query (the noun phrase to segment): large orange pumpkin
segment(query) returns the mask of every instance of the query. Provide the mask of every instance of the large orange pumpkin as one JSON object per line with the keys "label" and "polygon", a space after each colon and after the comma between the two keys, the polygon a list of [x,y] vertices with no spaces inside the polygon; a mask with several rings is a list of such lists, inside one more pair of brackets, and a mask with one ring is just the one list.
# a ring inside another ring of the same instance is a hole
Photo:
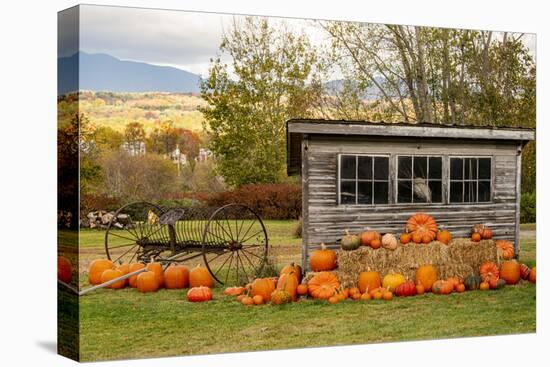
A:
{"label": "large orange pumpkin", "polygon": [[[114,269],[106,269],[102,274],[101,279],[101,283],[104,283],[115,279],[123,276],[124,275],[120,270]],[[120,289],[124,288],[126,284],[125,280],[119,280],[108,286],[107,287],[107,288],[114,289]]]}
{"label": "large orange pumpkin", "polygon": [[310,266],[311,270],[315,272],[332,270],[336,268],[336,263],[337,259],[335,251],[331,250],[332,249],[327,249],[323,242],[320,249],[313,251],[310,257]]}
{"label": "large orange pumpkin", "polygon": [[61,256],[58,256],[58,260],[57,273],[58,279],[66,283],[70,283],[72,279],[72,265],[70,261],[70,260],[65,257]]}
{"label": "large orange pumpkin", "polygon": [[275,289],[275,286],[271,278],[256,278],[251,285],[250,294],[253,297],[259,295],[263,297],[264,302],[269,302],[271,299],[271,295]]}
{"label": "large orange pumpkin", "polygon": [[299,284],[296,275],[292,271],[289,273],[284,273],[279,277],[277,285],[276,290],[283,290],[287,292],[291,296],[293,301],[296,301],[297,297],[297,289]]}
{"label": "large orange pumpkin", "polygon": [[146,271],[141,273],[137,276],[137,280],[136,282],[138,290],[143,293],[153,292],[157,291],[159,287],[158,283],[157,276],[154,272],[150,271]]}
{"label": "large orange pumpkin", "polygon": [[214,286],[214,280],[207,268],[203,267],[199,264],[189,272],[189,287],[196,287],[205,286],[211,288]]}
{"label": "large orange pumpkin", "polygon": [[189,283],[189,271],[186,266],[180,265],[173,265],[168,267],[164,273],[164,277],[165,287],[168,289],[182,289],[188,287]]}
{"label": "large orange pumpkin", "polygon": [[213,294],[212,296],[212,291],[209,287],[201,286],[199,287],[194,287],[189,289],[187,293],[187,297],[188,301],[193,302],[203,302],[212,300]]}
{"label": "large orange pumpkin", "polygon": [[482,264],[479,271],[480,273],[481,280],[487,282],[491,279],[494,278],[498,279],[500,275],[498,267],[494,262],[489,261]]}
{"label": "large orange pumpkin", "polygon": [[514,260],[509,260],[503,262],[500,269],[500,278],[505,279],[506,283],[511,285],[519,283],[521,273],[520,270],[520,266],[518,262]]}
{"label": "large orange pumpkin", "polygon": [[[145,264],[141,263],[133,263],[129,265],[129,272],[132,273],[138,270],[145,268]],[[139,274],[138,275],[134,275],[129,278],[128,277],[128,282],[129,286],[133,288],[137,288],[137,278]]]}
{"label": "large orange pumpkin", "polygon": [[340,283],[336,275],[330,272],[321,272],[316,274],[309,280],[308,285],[308,291],[310,295],[314,298],[321,299],[328,299],[333,296],[336,295],[337,291],[340,287]]}
{"label": "large orange pumpkin", "polygon": [[152,272],[155,273],[156,278],[157,282],[159,288],[162,288],[164,285],[164,271],[160,262],[155,262],[153,258],[149,264],[147,264],[147,270]]}
{"label": "large orange pumpkin", "polygon": [[424,213],[417,213],[408,219],[407,224],[407,230],[414,235],[420,235],[421,239],[425,236],[427,236],[432,240],[436,237],[437,229],[437,224],[433,217]]}
{"label": "large orange pumpkin", "polygon": [[434,283],[437,281],[438,277],[437,270],[431,265],[422,265],[417,269],[415,277],[417,284],[421,284],[424,288],[425,291],[430,291]]}
{"label": "large orange pumpkin", "polygon": [[514,246],[513,245],[510,241],[504,240],[497,240],[496,242],[496,246],[498,250],[499,255],[505,260],[509,260],[513,258],[515,254]]}
{"label": "large orange pumpkin", "polygon": [[111,260],[105,259],[97,259],[92,261],[88,269],[88,279],[90,284],[95,285],[101,284],[101,276],[104,271],[110,269],[114,269],[114,266]]}
{"label": "large orange pumpkin", "polygon": [[292,273],[297,278],[298,284],[300,284],[302,280],[302,269],[300,265],[297,265],[293,262],[281,269],[279,276],[282,276],[283,274]]}
{"label": "large orange pumpkin", "polygon": [[358,283],[357,285],[361,293],[365,293],[377,288],[381,287],[381,278],[379,273],[375,271],[369,271],[365,272],[360,272],[358,279]]}

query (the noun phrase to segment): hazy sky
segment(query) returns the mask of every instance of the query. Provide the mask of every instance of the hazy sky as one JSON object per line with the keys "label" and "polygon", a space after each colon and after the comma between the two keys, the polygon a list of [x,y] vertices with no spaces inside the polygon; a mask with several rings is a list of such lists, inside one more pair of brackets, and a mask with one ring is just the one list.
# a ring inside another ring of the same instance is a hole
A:
{"label": "hazy sky", "polygon": [[[230,26],[234,16],[220,14],[116,7],[94,6],[81,6],[80,31],[80,50],[90,53],[106,53],[121,59],[147,62],[152,64],[172,66],[206,76],[210,58],[216,57],[223,30]],[[309,20],[285,18],[283,21],[291,28],[306,33],[314,45],[327,44],[325,35]],[[523,39],[533,53],[536,45],[534,35],[526,34]]]}

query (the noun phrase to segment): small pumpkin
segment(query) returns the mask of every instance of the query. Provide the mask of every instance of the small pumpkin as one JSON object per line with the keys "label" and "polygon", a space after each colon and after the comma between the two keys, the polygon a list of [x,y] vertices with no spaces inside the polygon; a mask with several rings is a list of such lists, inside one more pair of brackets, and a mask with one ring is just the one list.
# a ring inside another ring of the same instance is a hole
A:
{"label": "small pumpkin", "polygon": [[308,291],[308,289],[307,284],[303,283],[301,283],[297,288],[297,294],[301,296],[303,296],[307,295]]}
{"label": "small pumpkin", "polygon": [[451,233],[447,230],[440,230],[439,232],[438,230],[436,237],[437,241],[441,242],[447,245],[450,241],[451,241],[452,237]]}
{"label": "small pumpkin", "polygon": [[475,232],[473,233],[472,233],[471,237],[471,241],[476,242],[480,242],[481,238],[481,235],[479,233]]}
{"label": "small pumpkin", "polygon": [[379,240],[380,239],[380,235],[378,232],[374,231],[363,231],[360,236],[361,244],[364,246],[370,246],[372,240],[377,239]]}
{"label": "small pumpkin", "polygon": [[[129,272],[132,273],[146,267],[146,265],[142,263],[133,263],[129,265]],[[133,288],[137,288],[137,280],[139,273],[138,275],[134,275],[128,278],[128,282],[129,286]]]}
{"label": "small pumpkin", "polygon": [[455,287],[455,291],[459,293],[463,293],[465,290],[465,286],[462,282],[461,284],[459,284]]}
{"label": "small pumpkin", "polygon": [[213,296],[212,291],[209,287],[204,286],[200,286],[198,287],[193,287],[189,289],[187,293],[187,297],[188,301],[193,302],[204,302],[212,300]]}
{"label": "small pumpkin", "polygon": [[498,267],[494,262],[488,261],[484,263],[480,266],[479,274],[480,273],[481,281],[487,281],[492,278],[495,277],[497,280],[500,276]]}
{"label": "small pumpkin", "polygon": [[447,280],[447,282],[449,282],[453,285],[453,289],[457,289],[455,288],[460,284],[462,284],[462,280],[457,277],[449,277]]}
{"label": "small pumpkin", "polygon": [[159,288],[162,288],[164,285],[164,271],[162,267],[162,263],[156,262],[152,258],[151,261],[147,266],[147,270],[152,272],[155,273],[157,281]]}
{"label": "small pumpkin", "polygon": [[434,294],[445,295],[450,294],[454,289],[454,287],[452,283],[444,280],[437,280],[432,286],[432,291]]}
{"label": "small pumpkin", "polygon": [[[420,235],[421,240],[425,235],[429,239],[428,243],[432,241],[436,237],[437,229],[437,224],[433,217],[427,214],[423,213],[416,213],[408,219],[407,224],[407,228],[410,233]],[[414,241],[414,236],[412,241]]]}
{"label": "small pumpkin", "polygon": [[412,240],[411,234],[409,233],[407,228],[405,226],[405,230],[400,236],[400,240],[401,244],[405,245],[411,242]]}
{"label": "small pumpkin", "polygon": [[483,291],[491,289],[490,288],[490,286],[488,282],[486,281],[484,281],[480,283],[479,289]]}
{"label": "small pumpkin", "polygon": [[412,281],[406,281],[395,288],[395,295],[399,297],[404,297],[413,296],[417,294],[416,284]]}
{"label": "small pumpkin", "polygon": [[229,287],[224,290],[224,295],[233,296],[237,296],[242,295],[245,291],[245,287],[242,287],[237,286],[233,287]]}
{"label": "small pumpkin", "polygon": [[264,304],[264,300],[262,296],[261,295],[257,295],[253,297],[252,298],[255,305],[260,305]]}
{"label": "small pumpkin", "polygon": [[382,246],[386,249],[390,250],[394,250],[398,247],[398,242],[396,238],[393,234],[389,233],[385,233],[381,240]]}
{"label": "small pumpkin", "polygon": [[323,242],[320,249],[313,251],[310,257],[310,266],[311,270],[315,272],[328,271],[332,270],[336,268],[336,264],[337,258],[335,251],[328,249]]}
{"label": "small pumpkin", "polygon": [[364,301],[368,301],[372,299],[371,295],[368,293],[363,293],[360,298],[360,300]]}
{"label": "small pumpkin", "polygon": [[241,300],[241,302],[243,305],[250,306],[254,305],[254,302],[252,297],[248,296],[244,296]]}
{"label": "small pumpkin", "polygon": [[503,262],[500,269],[500,278],[504,279],[507,284],[513,285],[518,283],[521,275],[520,266],[518,262],[514,260],[509,260]]}
{"label": "small pumpkin", "polygon": [[290,273],[292,272],[300,284],[302,281],[302,269],[300,265],[297,265],[293,262],[282,268],[279,274],[279,277],[283,275],[284,274]]}
{"label": "small pumpkin", "polygon": [[422,235],[421,235],[418,233],[413,233],[412,236],[412,241],[416,244],[420,244],[422,241]]}
{"label": "small pumpkin", "polygon": [[510,241],[504,240],[497,240],[495,243],[499,254],[503,259],[508,260],[512,259],[514,257],[515,253],[514,247],[512,243]]}
{"label": "small pumpkin", "polygon": [[379,273],[375,271],[368,271],[366,272],[362,272],[359,274],[358,281],[357,285],[361,293],[367,292],[373,289],[379,288],[381,285],[381,278]]}
{"label": "small pumpkin", "polygon": [[156,274],[151,271],[146,271],[139,274],[137,277],[136,285],[138,290],[143,293],[153,292],[157,291],[159,287]]}
{"label": "small pumpkin", "polygon": [[428,244],[432,241],[432,239],[429,235],[426,235],[422,236],[422,243],[427,245]]}
{"label": "small pumpkin", "polygon": [[[101,283],[104,283],[115,279],[123,276],[124,275],[120,270],[114,269],[106,269],[102,274],[101,279]],[[108,288],[113,289],[120,289],[124,288],[126,284],[125,280],[120,280],[106,287]]]}
{"label": "small pumpkin", "polygon": [[433,266],[428,264],[429,265],[423,265],[419,267],[416,271],[415,279],[417,284],[419,283],[422,284],[426,291],[430,291],[433,284],[438,278],[437,270]]}
{"label": "small pumpkin", "polygon": [[261,295],[266,303],[271,300],[271,295],[275,289],[274,283],[271,278],[256,278],[251,285],[251,289],[250,293],[252,297],[256,295]]}
{"label": "small pumpkin", "polygon": [[503,279],[499,279],[492,277],[494,278],[489,279],[488,284],[489,282],[489,288],[494,290],[503,288],[506,284],[506,281]]}
{"label": "small pumpkin", "polygon": [[277,290],[276,290],[270,295],[271,303],[275,305],[287,304],[292,302],[292,296],[285,290],[279,289]]}
{"label": "small pumpkin", "polygon": [[379,249],[381,246],[381,240],[379,239],[373,239],[370,243],[370,247],[374,249]]}
{"label": "small pumpkin", "polygon": [[391,291],[387,291],[383,293],[382,294],[382,299],[386,301],[391,301],[393,298],[393,293]]}
{"label": "small pumpkin", "polygon": [[532,267],[529,276],[529,281],[532,283],[536,284],[536,267]]}
{"label": "small pumpkin", "polygon": [[203,267],[199,264],[189,272],[189,286],[193,288],[203,286],[211,288],[214,286],[214,280],[207,268]]}
{"label": "small pumpkin", "polygon": [[481,282],[481,277],[474,274],[473,274],[466,276],[464,280],[464,284],[467,290],[478,290]]}
{"label": "small pumpkin", "polygon": [[164,273],[164,277],[165,287],[168,289],[182,289],[188,287],[189,283],[189,271],[186,266],[180,265],[170,265]]}
{"label": "small pumpkin", "polygon": [[72,279],[72,265],[69,259],[65,257],[61,256],[58,256],[57,269],[57,275],[58,279],[66,283],[70,283]]}
{"label": "small pumpkin", "polygon": [[101,284],[101,276],[104,271],[110,269],[114,269],[115,267],[111,260],[105,259],[96,259],[90,263],[88,270],[88,278],[90,285],[96,285]]}
{"label": "small pumpkin", "polygon": [[340,300],[339,298],[335,296],[331,296],[328,300],[329,303],[331,304],[335,304],[339,302]]}
{"label": "small pumpkin", "polygon": [[[123,275],[127,275],[129,272],[130,265],[127,263],[123,263],[116,267],[116,271],[117,270],[121,271]],[[129,280],[127,279],[125,279],[124,282],[125,282],[125,286],[129,284]]]}
{"label": "small pumpkin", "polygon": [[528,280],[529,278],[530,272],[531,270],[526,264],[522,263],[520,265],[520,277],[524,280]]}
{"label": "small pumpkin", "polygon": [[344,250],[348,251],[355,250],[361,246],[361,240],[359,236],[350,234],[348,230],[345,230],[345,235],[342,237],[341,242],[341,248]]}
{"label": "small pumpkin", "polygon": [[321,299],[327,299],[335,295],[340,287],[340,283],[336,275],[330,272],[319,272],[310,279],[308,283],[308,291],[310,295],[314,298]]}
{"label": "small pumpkin", "polygon": [[425,289],[423,285],[422,284],[418,284],[417,283],[416,288],[417,295],[423,295],[425,293]]}
{"label": "small pumpkin", "polygon": [[406,281],[405,277],[402,274],[390,273],[383,278],[382,286],[392,292],[393,292],[397,286],[398,286]]}

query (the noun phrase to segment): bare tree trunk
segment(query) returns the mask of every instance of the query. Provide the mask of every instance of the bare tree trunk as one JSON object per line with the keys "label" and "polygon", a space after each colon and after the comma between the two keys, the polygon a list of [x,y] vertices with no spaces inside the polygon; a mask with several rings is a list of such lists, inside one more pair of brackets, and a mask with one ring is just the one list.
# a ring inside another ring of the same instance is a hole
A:
{"label": "bare tree trunk", "polygon": [[424,122],[433,122],[433,116],[430,99],[426,76],[425,65],[424,48],[422,32],[420,27],[415,27],[416,45],[418,54],[416,66],[417,70],[417,83],[419,98],[421,102],[421,107],[423,112]]}

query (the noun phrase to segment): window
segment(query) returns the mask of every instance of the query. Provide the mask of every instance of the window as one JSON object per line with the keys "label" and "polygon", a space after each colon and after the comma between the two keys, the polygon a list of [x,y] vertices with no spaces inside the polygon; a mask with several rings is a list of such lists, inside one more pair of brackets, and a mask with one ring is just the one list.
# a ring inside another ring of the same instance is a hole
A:
{"label": "window", "polygon": [[397,161],[397,203],[416,203],[420,202],[435,203],[442,203],[442,157],[424,156],[398,156]]}
{"label": "window", "polygon": [[491,158],[480,158],[472,157],[456,158],[452,157],[450,160],[450,193],[449,195],[451,203],[484,202],[489,202],[491,199]]}
{"label": "window", "polygon": [[385,156],[341,155],[339,167],[340,171],[339,194],[340,204],[357,205],[386,204],[389,202],[389,158]]}

